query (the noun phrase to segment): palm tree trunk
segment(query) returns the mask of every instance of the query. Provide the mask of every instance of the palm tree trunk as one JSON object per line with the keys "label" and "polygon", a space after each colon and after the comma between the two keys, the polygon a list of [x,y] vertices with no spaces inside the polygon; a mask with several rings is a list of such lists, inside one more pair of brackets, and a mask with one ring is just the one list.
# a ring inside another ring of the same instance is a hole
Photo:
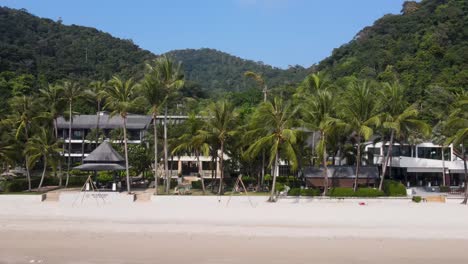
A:
{"label": "palm tree trunk", "polygon": [[358,182],[359,172],[361,161],[361,148],[360,137],[358,137],[357,147],[356,164],[355,182],[354,183],[354,190],[356,193],[358,186]]}
{"label": "palm tree trunk", "polygon": [[42,186],[44,180],[47,167],[47,158],[44,154],[44,167],[41,178],[38,188],[38,192]]}
{"label": "palm tree trunk", "polygon": [[[382,190],[386,171],[387,169],[388,162],[389,162],[392,151],[394,136],[394,130],[392,130],[389,143],[389,147],[387,151],[387,154],[385,158],[382,170],[382,173],[379,186],[379,190]],[[384,149],[384,146],[383,147]]]}
{"label": "palm tree trunk", "polygon": [[[31,186],[31,178],[29,166],[28,155],[25,155],[25,162],[26,172],[28,183],[28,191],[31,191],[32,187]],[[27,125],[24,126],[26,142],[30,141],[29,140]]]}
{"label": "palm tree trunk", "polygon": [[[59,187],[63,186],[62,185],[62,167],[61,160],[62,160],[60,155],[59,154],[58,161],[59,179]],[[58,142],[59,135],[58,137],[58,131],[57,118],[54,118],[54,124],[55,138]]]}
{"label": "palm tree trunk", "polygon": [[275,188],[277,176],[278,171],[279,173],[278,162],[278,150],[276,150],[275,157],[275,161],[273,175],[272,185],[269,199],[267,200],[270,202],[276,202],[275,195]]}
{"label": "palm tree trunk", "polygon": [[224,142],[225,141],[221,140],[220,149],[220,183],[218,193],[219,195],[223,194],[223,188],[224,170],[224,161],[223,163],[224,157]]}
{"label": "palm tree trunk", "polygon": [[158,182],[157,171],[159,167],[158,156],[158,149],[157,130],[157,123],[156,125],[157,118],[157,114],[155,113],[153,113],[153,122],[154,140],[154,170],[155,188],[154,195],[157,195],[158,193]]}
{"label": "palm tree trunk", "polygon": [[166,181],[165,192],[168,193],[169,193],[171,177],[171,175],[169,175],[168,156],[168,152],[167,133],[167,105],[165,106],[164,123],[164,153],[165,171],[165,175]]}
{"label": "palm tree trunk", "polygon": [[68,186],[69,178],[70,174],[71,158],[71,144],[72,134],[71,136],[72,130],[72,101],[70,101],[69,106],[69,123],[68,140],[69,140],[68,145],[68,151],[67,170],[67,174],[66,178],[65,187],[66,189]]}
{"label": "palm tree trunk", "polygon": [[101,105],[100,100],[98,100],[97,105],[97,116],[96,127],[95,144],[95,148],[97,148],[99,139],[99,131],[100,117]]}
{"label": "palm tree trunk", "polygon": [[444,186],[446,186],[446,181],[445,164],[445,153],[444,146],[442,146],[442,177],[443,175],[442,184]]}
{"label": "palm tree trunk", "polygon": [[128,153],[127,136],[126,128],[126,124],[127,118],[126,117],[127,116],[123,117],[123,124],[124,142],[124,150],[125,156],[126,174],[127,186],[127,190],[129,194],[131,193],[131,189],[130,185],[131,185],[129,173]]}
{"label": "palm tree trunk", "polygon": [[202,192],[204,196],[206,191],[205,188],[204,182],[203,171],[202,164],[200,164],[200,153],[196,152],[198,167],[198,174],[199,174],[202,186]]}
{"label": "palm tree trunk", "polygon": [[463,143],[462,144],[462,152],[464,159],[464,178],[465,188],[464,195],[464,199],[462,202],[462,204],[467,204],[468,200],[468,177],[467,160],[465,150]]}
{"label": "palm tree trunk", "polygon": [[327,159],[326,142],[325,133],[323,132],[322,131],[323,149],[323,154],[322,152],[323,157],[322,164],[323,162],[324,170],[324,190],[322,195],[325,196],[327,195],[329,185],[328,172]]}

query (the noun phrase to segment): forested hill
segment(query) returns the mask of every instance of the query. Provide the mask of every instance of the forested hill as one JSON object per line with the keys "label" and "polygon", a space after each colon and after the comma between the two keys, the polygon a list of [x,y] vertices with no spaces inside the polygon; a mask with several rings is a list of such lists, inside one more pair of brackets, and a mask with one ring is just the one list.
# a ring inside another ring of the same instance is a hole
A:
{"label": "forested hill", "polygon": [[468,0],[424,0],[420,2],[409,1],[404,3],[401,15],[387,15],[376,21],[373,26],[367,27],[360,31],[352,41],[333,51],[332,55],[321,62],[318,68],[323,71],[328,71],[333,78],[338,78],[351,75],[388,81],[397,78],[406,86],[410,88],[410,92],[414,99],[421,98],[429,85],[439,84],[443,87],[455,87],[467,89],[468,85]]}
{"label": "forested hill", "polygon": [[252,86],[252,83],[243,76],[246,71],[253,71],[262,75],[269,86],[273,87],[286,84],[297,83],[303,80],[307,74],[307,70],[300,66],[293,66],[286,69],[277,68],[258,62],[243,59],[217,50],[204,48],[206,49],[188,49],[172,51],[166,54],[172,57],[176,60],[181,62],[187,79],[199,83],[206,89],[213,91],[240,91]]}
{"label": "forested hill", "polygon": [[[116,38],[106,33],[93,28],[74,25],[64,25],[59,21],[34,16],[26,11],[0,7],[0,72],[12,71],[18,74],[31,74],[38,80],[50,82],[67,78],[76,79],[86,82],[93,80],[109,79],[112,75],[116,74],[137,79],[142,76],[144,63],[156,57],[156,55],[140,48],[130,40]],[[168,53],[176,60],[182,62],[187,80],[197,82],[199,87],[211,94],[214,89],[218,92],[231,91],[238,91],[254,84],[244,78],[244,72],[248,70],[263,74],[270,86],[276,86],[282,84],[301,81],[306,76],[306,70],[301,67],[292,67],[286,70],[276,68],[256,62],[239,58],[219,51],[208,49],[198,50],[179,50]]]}
{"label": "forested hill", "polygon": [[30,73],[36,76],[41,76],[49,81],[65,78],[108,79],[114,74],[131,75],[141,71],[142,62],[155,56],[153,54],[140,48],[129,40],[120,39],[93,28],[73,25],[69,26],[63,24],[59,21],[54,21],[50,19],[40,18],[30,14],[25,10],[17,10],[4,7],[0,7],[0,71],[12,71],[20,73]]}

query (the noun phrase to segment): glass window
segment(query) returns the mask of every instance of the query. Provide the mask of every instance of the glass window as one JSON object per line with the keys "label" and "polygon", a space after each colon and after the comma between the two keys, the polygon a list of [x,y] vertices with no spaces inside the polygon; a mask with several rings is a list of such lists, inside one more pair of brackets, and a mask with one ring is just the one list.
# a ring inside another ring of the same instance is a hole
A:
{"label": "glass window", "polygon": [[[418,147],[418,158],[434,159],[441,160],[442,160],[442,148],[438,147]],[[446,160],[448,160],[449,154],[449,149],[445,149],[445,153],[444,154],[446,158]]]}

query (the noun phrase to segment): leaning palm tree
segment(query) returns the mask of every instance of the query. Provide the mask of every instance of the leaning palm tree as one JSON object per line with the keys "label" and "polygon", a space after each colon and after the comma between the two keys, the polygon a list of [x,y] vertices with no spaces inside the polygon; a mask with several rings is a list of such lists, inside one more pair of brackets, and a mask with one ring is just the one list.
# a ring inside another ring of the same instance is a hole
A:
{"label": "leaning palm tree", "polygon": [[71,149],[72,143],[71,145],[72,134],[73,112],[73,105],[76,100],[80,98],[84,95],[82,86],[75,82],[70,81],[66,81],[61,84],[63,91],[63,96],[68,105],[68,117],[69,121],[68,134],[68,150],[67,171],[67,175],[65,185],[65,187],[68,187],[69,177],[70,177],[71,159]]}
{"label": "leaning palm tree", "polygon": [[38,187],[38,191],[41,188],[44,180],[48,165],[48,161],[53,159],[57,159],[61,150],[59,142],[55,138],[48,128],[41,127],[36,135],[30,138],[26,145],[25,152],[30,157],[29,162],[30,162],[29,166],[32,167],[35,162],[42,157],[43,165],[43,170],[40,182]]}
{"label": "leaning palm tree", "polygon": [[203,128],[198,131],[198,137],[204,141],[207,142],[215,138],[221,148],[218,153],[220,165],[220,183],[219,187],[218,194],[223,194],[224,164],[224,160],[225,146],[226,140],[233,136],[236,130],[236,125],[238,117],[238,114],[236,110],[233,105],[225,101],[220,101],[211,104],[205,114],[205,123]]}
{"label": "leaning palm tree", "polygon": [[[59,85],[49,85],[39,90],[41,98],[46,108],[46,115],[51,119],[52,119],[54,131],[54,135],[56,140],[59,138],[58,131],[57,121],[58,117],[62,116],[64,111],[65,106],[65,102],[63,96],[63,87]],[[62,160],[58,158],[57,164],[59,171],[59,186],[62,186]]]}
{"label": "leaning palm tree", "polygon": [[467,162],[466,147],[468,144],[468,95],[465,91],[457,96],[457,99],[452,108],[450,114],[446,123],[446,127],[447,133],[451,136],[447,138],[445,145],[453,144],[453,146],[461,146],[462,149],[461,154],[463,155],[465,188],[464,195],[464,199],[461,204],[467,204],[468,198],[468,175]]}
{"label": "leaning palm tree", "polygon": [[131,192],[130,185],[129,167],[128,158],[127,131],[127,117],[130,111],[136,108],[138,103],[139,99],[136,95],[136,89],[137,85],[130,79],[126,80],[116,76],[111,79],[110,84],[105,91],[106,97],[106,103],[104,107],[112,110],[111,115],[112,116],[119,114],[122,119],[122,127],[124,135],[124,146],[125,162],[126,172],[127,190],[129,194]]}
{"label": "leaning palm tree", "polygon": [[272,202],[276,202],[275,193],[275,187],[279,169],[279,163],[280,155],[288,159],[294,170],[297,166],[297,158],[294,149],[294,145],[296,142],[296,131],[291,128],[293,128],[294,112],[290,103],[285,103],[280,99],[275,97],[273,102],[268,102],[261,104],[257,110],[253,115],[252,123],[255,128],[247,133],[260,135],[252,145],[247,150],[245,155],[249,156],[251,158],[255,158],[262,149],[269,148],[270,152],[270,156],[269,167],[274,166],[272,184],[270,196],[268,201]]}
{"label": "leaning palm tree", "polygon": [[382,165],[382,175],[379,186],[379,190],[382,190],[385,176],[392,151],[393,144],[396,138],[400,138],[402,134],[410,130],[419,131],[424,135],[428,135],[430,132],[429,126],[424,122],[416,118],[419,113],[415,104],[409,106],[405,98],[405,88],[396,82],[394,83],[385,83],[383,88],[381,91],[381,104],[382,108],[380,117],[383,128],[389,130],[390,134],[390,138],[388,142],[389,146]]}
{"label": "leaning palm tree", "polygon": [[[176,97],[178,91],[184,84],[184,77],[181,70],[181,63],[174,63],[172,59],[164,55],[156,59],[153,64],[146,64],[149,71],[148,75],[153,79],[151,86],[152,85],[160,85],[162,88],[162,93],[159,95],[164,103],[164,155],[165,167],[166,189],[167,194],[169,191],[170,183],[168,163],[168,153],[167,130],[167,126],[168,104],[172,99]],[[152,110],[157,111],[160,106]],[[157,88],[156,86],[152,88]],[[154,101],[150,103],[155,103]]]}
{"label": "leaning palm tree", "polygon": [[344,95],[344,102],[342,106],[342,112],[343,118],[347,125],[353,132],[355,135],[357,147],[356,148],[356,165],[354,187],[354,191],[356,191],[358,187],[358,179],[361,162],[361,145],[363,140],[368,141],[373,134],[373,130],[372,126],[379,126],[379,118],[376,111],[377,109],[377,105],[374,94],[373,87],[369,82],[365,81],[359,82],[354,80],[349,86]]}

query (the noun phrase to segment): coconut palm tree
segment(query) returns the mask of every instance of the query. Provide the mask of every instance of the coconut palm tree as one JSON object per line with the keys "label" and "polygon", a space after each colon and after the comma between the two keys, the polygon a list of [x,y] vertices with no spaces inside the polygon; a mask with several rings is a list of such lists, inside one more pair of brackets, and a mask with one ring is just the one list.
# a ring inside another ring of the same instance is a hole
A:
{"label": "coconut palm tree", "polygon": [[[54,134],[56,141],[59,139],[58,130],[57,121],[58,117],[62,116],[64,111],[66,101],[65,103],[63,96],[63,87],[59,85],[49,85],[44,88],[39,89],[40,96],[43,102],[43,104],[46,108],[45,114],[51,119],[52,119],[54,131]],[[57,159],[57,163],[59,171],[59,186],[62,186],[62,159]]]}
{"label": "coconut palm tree", "polygon": [[[178,91],[184,84],[184,77],[181,70],[181,63],[175,64],[172,59],[164,55],[154,60],[153,64],[147,64],[149,74],[153,80],[151,85],[156,89],[157,87],[152,85],[159,85],[162,87],[162,91],[161,95],[164,103],[164,153],[165,167],[166,189],[167,194],[169,191],[170,183],[168,163],[168,153],[167,130],[167,125],[168,103],[176,96]],[[150,103],[158,103],[154,101]],[[159,109],[152,109],[157,111]]]}
{"label": "coconut palm tree", "polygon": [[63,99],[67,102],[68,106],[68,117],[69,121],[68,134],[68,150],[67,171],[67,175],[65,185],[65,187],[68,187],[69,178],[70,174],[71,160],[71,145],[72,133],[73,113],[74,115],[73,109],[73,105],[75,101],[84,96],[83,87],[79,84],[75,82],[70,81],[66,81],[61,84],[63,91]]}
{"label": "coconut palm tree", "polygon": [[275,97],[273,102],[266,102],[260,105],[254,114],[252,119],[253,125],[257,128],[248,132],[260,135],[254,143],[247,149],[246,154],[252,158],[256,157],[258,153],[268,147],[270,151],[270,156],[269,167],[274,166],[272,185],[269,199],[270,203],[276,201],[275,196],[275,190],[276,180],[279,170],[279,159],[281,155],[288,160],[295,170],[297,167],[297,157],[294,149],[294,145],[296,142],[296,131],[292,129],[294,120],[293,115],[295,114],[290,103],[285,103],[280,99]]}
{"label": "coconut palm tree", "polygon": [[[30,135],[34,121],[38,119],[38,107],[37,102],[31,96],[24,96],[13,97],[10,101],[10,107],[12,110],[12,114],[8,117],[8,121],[15,125],[14,126],[16,130],[15,136],[17,140],[22,136],[24,137],[24,143],[29,142]],[[30,170],[29,166],[30,164],[28,155],[25,155],[25,160],[26,174],[28,182],[28,190],[31,191],[31,183]]]}
{"label": "coconut palm tree", "polygon": [[39,189],[41,188],[44,180],[48,165],[48,161],[53,159],[57,159],[61,150],[59,142],[55,138],[53,134],[50,130],[42,126],[37,133],[26,143],[25,153],[30,156],[29,162],[30,162],[29,166],[32,167],[35,162],[42,157],[43,161],[43,170],[40,182],[38,188]]}
{"label": "coconut palm tree", "polygon": [[377,103],[374,95],[373,86],[367,81],[355,81],[350,83],[350,84],[344,95],[344,102],[342,106],[342,111],[343,119],[349,128],[353,131],[356,141],[357,148],[356,149],[356,167],[355,174],[354,191],[356,191],[358,187],[358,178],[361,161],[361,145],[363,140],[368,141],[373,134],[373,130],[372,126],[379,125],[379,118],[376,111],[377,109]]}
{"label": "coconut palm tree", "polygon": [[205,114],[205,123],[203,128],[199,130],[198,137],[205,142],[208,142],[213,139],[216,139],[220,147],[218,154],[220,163],[220,182],[218,194],[223,194],[224,164],[224,157],[226,140],[233,136],[236,131],[236,125],[238,117],[238,114],[234,106],[226,101],[219,101],[209,105],[209,106]]}
{"label": "coconut palm tree", "polygon": [[131,192],[130,185],[131,185],[129,173],[128,155],[127,134],[127,117],[130,111],[136,108],[140,100],[136,95],[136,90],[137,86],[132,79],[123,79],[115,75],[111,80],[108,87],[105,91],[106,99],[106,103],[104,107],[112,110],[111,115],[112,116],[119,114],[122,119],[122,127],[124,135],[124,148],[125,162],[126,172],[127,190],[129,194]]}
{"label": "coconut palm tree", "polygon": [[198,132],[203,128],[203,121],[194,114],[192,113],[184,123],[182,130],[186,132],[175,140],[176,143],[173,149],[171,154],[174,155],[178,153],[184,152],[190,155],[193,154],[195,155],[197,161],[198,173],[201,178],[203,195],[205,194],[205,190],[203,178],[203,169],[200,163],[200,156],[203,155],[208,156],[210,150],[209,145],[202,137],[198,136]]}
{"label": "coconut palm tree", "polygon": [[94,134],[95,140],[95,146],[97,147],[99,143],[99,130],[100,118],[100,114],[102,107],[103,102],[105,98],[105,91],[107,84],[107,82],[103,81],[94,81],[90,83],[90,88],[89,88],[83,92],[87,95],[89,99],[96,103],[96,117],[97,117],[96,121],[95,136]]}
{"label": "coconut palm tree", "polygon": [[380,103],[382,107],[380,116],[381,120],[380,122],[384,129],[390,130],[390,138],[388,142],[389,146],[382,166],[382,175],[379,186],[379,190],[382,190],[383,184],[389,161],[391,156],[393,144],[396,138],[400,138],[402,134],[410,130],[420,131],[423,135],[427,135],[431,132],[429,126],[424,122],[416,118],[419,113],[415,104],[409,106],[405,97],[405,88],[396,82],[394,83],[384,83],[383,88],[381,91],[381,101]]}
{"label": "coconut palm tree", "polygon": [[154,169],[155,189],[154,194],[157,195],[158,193],[158,181],[157,172],[159,167],[158,150],[158,139],[157,120],[157,116],[160,112],[160,108],[163,106],[167,99],[166,92],[163,86],[159,81],[158,72],[154,70],[151,65],[148,64],[147,67],[149,70],[142,82],[142,93],[147,103],[150,107],[150,113],[152,117],[153,127],[154,158]]}
{"label": "coconut palm tree", "polygon": [[466,147],[468,144],[468,93],[464,92],[457,95],[456,101],[452,107],[451,112],[446,122],[446,127],[447,133],[451,136],[447,138],[445,145],[453,144],[453,146],[461,146],[462,149],[461,154],[463,155],[464,167],[464,178],[465,184],[464,199],[461,204],[467,204],[468,198],[468,175],[467,162]]}

